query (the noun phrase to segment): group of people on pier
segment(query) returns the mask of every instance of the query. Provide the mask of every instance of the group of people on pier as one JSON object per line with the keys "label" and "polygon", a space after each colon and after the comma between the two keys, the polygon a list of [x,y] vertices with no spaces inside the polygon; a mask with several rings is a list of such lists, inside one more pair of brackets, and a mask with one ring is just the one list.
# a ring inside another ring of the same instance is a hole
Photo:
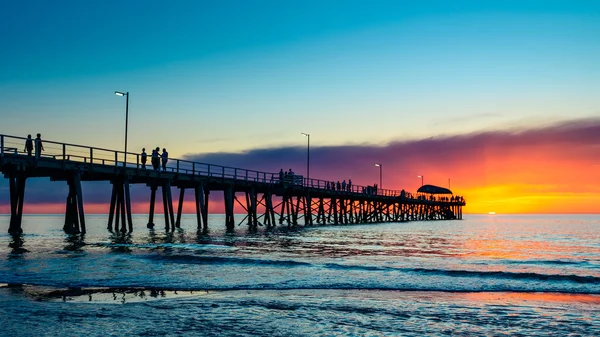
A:
{"label": "group of people on pier", "polygon": [[419,200],[425,200],[443,202],[464,202],[464,198],[461,196],[454,196],[454,195],[450,197],[444,196],[436,196],[432,194],[428,196],[426,195],[418,195],[417,198]]}
{"label": "group of people on pier", "polygon": [[[160,149],[161,148],[157,147],[152,150],[151,157],[151,163],[154,170],[156,171],[160,170],[161,166],[162,161],[162,171],[166,171],[166,167],[168,160],[168,153],[164,147],[162,150],[162,154],[160,153]],[[145,169],[146,167],[147,159],[148,155],[143,147],[141,155],[141,160],[142,168]]]}
{"label": "group of people on pier", "polygon": [[329,190],[345,191],[350,192],[352,191],[352,181],[350,178],[347,184],[345,179],[340,184],[340,181],[337,181],[337,183],[333,181],[330,183],[331,182],[326,182],[326,189]]}
{"label": "group of people on pier", "polygon": [[289,171],[283,171],[283,169],[280,169],[279,176],[279,183],[283,185],[284,183],[289,184],[298,185],[302,185],[303,181],[303,177],[297,175],[293,172],[291,168],[290,167]]}
{"label": "group of people on pier", "polygon": [[40,133],[37,133],[36,139],[32,139],[32,138],[31,134],[28,135],[25,144],[24,152],[26,152],[28,156],[32,156],[32,153],[35,148],[35,157],[36,161],[39,160],[42,151],[44,151],[43,143],[42,142]]}

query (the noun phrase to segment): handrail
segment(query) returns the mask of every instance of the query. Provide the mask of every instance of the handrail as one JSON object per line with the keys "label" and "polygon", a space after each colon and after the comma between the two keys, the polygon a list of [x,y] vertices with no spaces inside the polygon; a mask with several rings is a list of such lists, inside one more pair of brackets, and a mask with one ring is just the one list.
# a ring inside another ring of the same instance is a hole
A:
{"label": "handrail", "polygon": [[[298,175],[280,178],[280,172],[276,173],[252,170],[192,161],[175,158],[169,158],[169,163],[166,167],[167,172],[213,177],[228,178],[239,180],[260,182],[295,187],[306,187],[335,192],[376,195],[380,196],[399,197],[404,192],[404,197],[411,199],[421,199],[411,197],[419,194],[403,191],[386,189],[377,189],[373,186],[353,185],[346,184],[344,188],[337,188],[337,183],[325,180],[312,178],[308,179]],[[50,156],[62,162],[63,168],[67,161],[76,161],[88,164],[100,163],[104,165],[113,165],[117,170],[120,166],[141,169],[140,153],[133,153],[120,151],[82,145],[43,140],[44,150],[42,157]],[[19,146],[23,145],[27,138],[0,134],[0,158],[5,159],[5,148],[16,148],[18,153]],[[152,156],[148,155],[147,169],[152,171]],[[159,155],[159,163],[162,164],[162,160]],[[162,172],[161,164],[158,170]],[[127,157],[127,161],[122,160]],[[436,199],[445,199],[441,197]]]}

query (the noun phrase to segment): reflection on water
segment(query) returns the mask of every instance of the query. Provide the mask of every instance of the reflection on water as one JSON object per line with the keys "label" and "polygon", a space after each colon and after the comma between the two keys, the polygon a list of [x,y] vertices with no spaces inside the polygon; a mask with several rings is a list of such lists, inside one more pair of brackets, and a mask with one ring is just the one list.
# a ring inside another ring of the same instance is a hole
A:
{"label": "reflection on water", "polygon": [[63,247],[65,251],[74,252],[82,252],[85,245],[85,235],[83,234],[67,234],[65,238],[65,242],[67,244]]}
{"label": "reflection on water", "polygon": [[73,302],[119,303],[121,304],[139,302],[152,300],[202,296],[211,293],[208,291],[183,291],[160,289],[128,288],[68,288],[62,289],[24,285],[20,284],[12,284],[8,285],[0,285],[0,288],[8,288],[12,294],[25,296],[35,301],[50,301]]}
{"label": "reflection on water", "polygon": [[28,251],[27,249],[23,248],[25,241],[23,237],[23,234],[11,234],[11,240],[8,246],[12,249],[9,255],[9,258],[13,257],[17,257],[21,254],[27,253]]}

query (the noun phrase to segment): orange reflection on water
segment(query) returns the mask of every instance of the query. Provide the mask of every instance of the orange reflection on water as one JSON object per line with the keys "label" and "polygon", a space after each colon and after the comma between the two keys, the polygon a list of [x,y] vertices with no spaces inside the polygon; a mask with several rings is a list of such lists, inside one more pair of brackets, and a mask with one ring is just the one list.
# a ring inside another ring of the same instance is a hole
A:
{"label": "orange reflection on water", "polygon": [[464,293],[459,295],[466,299],[477,301],[491,302],[498,301],[506,302],[515,301],[526,301],[549,302],[576,302],[592,304],[600,304],[600,295],[582,294],[549,293],[535,293],[513,292],[481,292],[479,293]]}
{"label": "orange reflection on water", "polygon": [[543,252],[558,252],[558,248],[550,243],[541,241],[522,241],[495,239],[484,238],[480,240],[466,240],[464,243],[464,248],[467,252],[462,257],[468,257],[492,259],[512,259],[516,260],[535,259],[555,259],[557,254],[548,254]]}

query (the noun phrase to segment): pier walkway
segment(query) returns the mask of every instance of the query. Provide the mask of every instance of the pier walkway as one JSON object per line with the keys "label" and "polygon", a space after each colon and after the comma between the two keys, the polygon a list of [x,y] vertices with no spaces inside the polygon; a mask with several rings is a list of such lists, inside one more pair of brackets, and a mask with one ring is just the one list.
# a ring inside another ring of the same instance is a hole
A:
{"label": "pier walkway", "polygon": [[[208,227],[208,213],[209,197],[213,191],[222,193],[226,218],[225,224],[228,230],[233,230],[236,224],[233,205],[239,204],[247,214],[237,224],[246,222],[251,229],[256,229],[259,224],[269,227],[280,225],[294,226],[301,225],[347,224],[393,222],[421,220],[462,219],[463,198],[438,198],[395,190],[376,189],[371,186],[353,185],[342,190],[332,187],[330,182],[318,179],[309,179],[299,176],[288,176],[280,179],[279,173],[271,173],[170,158],[165,171],[153,170],[149,154],[147,166],[143,168],[140,154],[43,140],[44,150],[38,160],[22,151],[26,138],[0,134],[0,170],[9,181],[11,209],[9,233],[22,233],[21,226],[26,180],[35,177],[46,177],[53,181],[66,181],[69,187],[66,202],[64,230],[69,233],[86,233],[82,181],[106,181],[112,184],[109,217],[107,225],[108,230],[128,232],[133,231],[131,207],[130,184],[145,184],[149,189],[150,195],[148,227],[154,226],[156,192],[160,188],[162,194],[165,228],[170,231],[180,226],[181,217],[186,190],[191,190],[194,195],[198,229],[206,231]],[[174,210],[171,190],[173,186],[180,190],[176,214]]]}

